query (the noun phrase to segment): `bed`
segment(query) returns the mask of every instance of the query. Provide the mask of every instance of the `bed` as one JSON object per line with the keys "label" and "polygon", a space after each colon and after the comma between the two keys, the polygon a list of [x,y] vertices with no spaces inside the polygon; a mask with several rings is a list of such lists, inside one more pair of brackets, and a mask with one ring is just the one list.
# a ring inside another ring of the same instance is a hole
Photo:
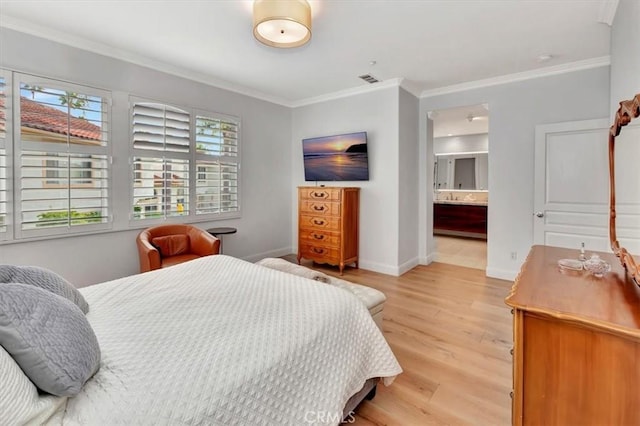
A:
{"label": "bed", "polygon": [[[0,407],[15,407],[15,415],[39,423],[72,425],[103,424],[295,425],[306,424],[338,424],[347,403],[369,379],[378,378],[387,386],[402,370],[364,304],[350,293],[339,288],[250,263],[224,255],[206,257],[168,268],[106,282],[79,290],[91,307],[86,316],[99,342],[101,354],[99,371],[85,383],[78,395],[68,398],[37,393],[34,385],[13,405],[4,401]],[[27,384],[18,376],[13,386],[27,388]]]}

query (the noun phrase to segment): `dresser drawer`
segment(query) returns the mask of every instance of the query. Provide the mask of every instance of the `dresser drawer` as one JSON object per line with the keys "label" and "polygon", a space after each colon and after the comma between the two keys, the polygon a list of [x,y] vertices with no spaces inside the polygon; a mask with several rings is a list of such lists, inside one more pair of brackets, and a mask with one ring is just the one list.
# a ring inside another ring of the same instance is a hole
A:
{"label": "dresser drawer", "polygon": [[309,244],[302,244],[299,250],[302,257],[314,260],[321,262],[331,262],[340,263],[340,251],[336,248],[332,248]]}
{"label": "dresser drawer", "polygon": [[320,230],[310,229],[305,228],[300,230],[299,237],[302,244],[309,243],[307,244],[320,245],[330,247],[340,248],[340,234]]}
{"label": "dresser drawer", "polygon": [[329,215],[340,216],[340,204],[338,203],[326,201],[314,201],[316,200],[309,201],[305,200],[300,202],[300,211],[302,214],[321,215]]}
{"label": "dresser drawer", "polygon": [[339,201],[341,198],[341,189],[339,188],[314,187],[312,188],[304,187],[306,188],[300,188],[299,193],[301,199],[320,200]]}
{"label": "dresser drawer", "polygon": [[321,230],[327,230],[340,231],[340,217],[325,216],[327,217],[318,216],[304,215],[300,215],[300,229],[312,230],[316,229]]}

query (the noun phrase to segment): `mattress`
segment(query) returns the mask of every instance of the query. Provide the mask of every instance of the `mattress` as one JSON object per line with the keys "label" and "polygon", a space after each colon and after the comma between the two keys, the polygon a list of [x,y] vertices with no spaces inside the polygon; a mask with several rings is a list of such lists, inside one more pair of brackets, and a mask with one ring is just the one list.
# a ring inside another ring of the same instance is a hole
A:
{"label": "mattress", "polygon": [[352,294],[332,286],[249,263],[229,256],[217,255],[81,289],[91,308],[87,316],[97,335],[102,353],[101,368],[77,396],[68,400],[65,413],[52,422],[68,425],[119,424],[286,425],[315,424],[338,424],[345,404],[369,378],[380,377],[387,386],[402,370],[365,306]]}

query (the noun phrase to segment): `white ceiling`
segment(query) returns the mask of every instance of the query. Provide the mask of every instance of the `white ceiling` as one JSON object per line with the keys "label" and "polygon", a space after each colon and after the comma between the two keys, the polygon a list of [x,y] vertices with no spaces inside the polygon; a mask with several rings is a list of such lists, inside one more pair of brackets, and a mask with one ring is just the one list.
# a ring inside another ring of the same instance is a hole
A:
{"label": "white ceiling", "polygon": [[[489,115],[488,105],[472,105],[447,109],[434,111],[429,111],[429,116],[433,121],[434,137],[459,136],[464,135],[488,133],[489,129]],[[470,122],[469,117],[474,117]]]}
{"label": "white ceiling", "polygon": [[[297,105],[345,91],[356,91],[367,86],[358,76],[369,72],[386,84],[394,80],[418,95],[453,85],[518,73],[525,73],[548,67],[555,69],[577,67],[608,60],[610,27],[597,21],[611,9],[612,0],[326,0],[310,1],[313,13],[313,35],[310,43],[300,48],[284,50],[264,46],[252,37],[251,0],[136,0],[122,1],[90,0],[0,0],[0,25],[53,39],[65,43],[288,105]],[[537,57],[544,54],[554,55],[548,62],[538,63]]]}

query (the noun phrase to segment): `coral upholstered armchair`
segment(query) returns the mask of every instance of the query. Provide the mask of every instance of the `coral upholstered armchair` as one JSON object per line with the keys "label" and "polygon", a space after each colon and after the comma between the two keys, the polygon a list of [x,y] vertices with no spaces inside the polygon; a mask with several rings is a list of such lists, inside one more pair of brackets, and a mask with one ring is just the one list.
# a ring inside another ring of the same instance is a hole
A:
{"label": "coral upholstered armchair", "polygon": [[140,272],[144,272],[162,268],[209,255],[219,254],[220,246],[220,240],[202,229],[188,225],[162,225],[146,229],[139,234],[136,240],[139,253],[140,265]]}

